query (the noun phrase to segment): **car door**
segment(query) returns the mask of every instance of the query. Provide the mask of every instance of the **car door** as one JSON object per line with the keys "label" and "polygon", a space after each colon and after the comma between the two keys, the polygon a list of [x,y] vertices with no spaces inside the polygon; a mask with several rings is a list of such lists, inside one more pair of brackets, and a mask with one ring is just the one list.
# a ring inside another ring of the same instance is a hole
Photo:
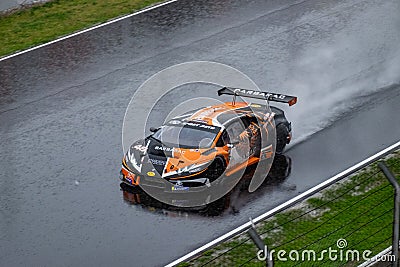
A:
{"label": "car door", "polygon": [[233,168],[239,165],[248,160],[250,152],[249,139],[246,133],[247,124],[248,124],[246,120],[242,118],[243,119],[238,119],[233,122],[226,127],[227,132],[229,137],[230,143],[235,145],[230,149],[230,159],[229,168]]}

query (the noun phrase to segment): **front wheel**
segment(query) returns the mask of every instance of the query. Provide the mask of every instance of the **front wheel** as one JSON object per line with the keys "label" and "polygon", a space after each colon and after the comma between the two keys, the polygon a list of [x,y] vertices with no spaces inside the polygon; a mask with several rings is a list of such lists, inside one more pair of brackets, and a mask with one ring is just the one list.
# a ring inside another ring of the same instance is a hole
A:
{"label": "front wheel", "polygon": [[224,160],[218,157],[208,166],[208,168],[205,176],[212,182],[218,179],[224,172],[226,167],[225,164]]}

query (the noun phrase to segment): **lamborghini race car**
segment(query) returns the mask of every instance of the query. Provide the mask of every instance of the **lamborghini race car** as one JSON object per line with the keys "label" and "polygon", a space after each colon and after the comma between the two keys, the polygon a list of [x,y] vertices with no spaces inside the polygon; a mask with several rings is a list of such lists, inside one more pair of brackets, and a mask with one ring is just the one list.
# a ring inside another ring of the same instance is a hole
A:
{"label": "lamborghini race car", "polygon": [[275,127],[275,153],[282,153],[285,147],[291,140],[291,123],[287,120],[283,111],[276,107],[271,106],[267,110],[268,104],[236,102],[236,96],[248,97],[271,101],[286,103],[291,106],[297,102],[297,98],[293,96],[243,89],[225,87],[217,91],[219,95],[233,95],[233,101],[206,107],[190,112],[174,118],[157,128],[150,128],[151,134],[147,137],[132,144],[123,158],[122,162],[121,181],[131,186],[140,186],[140,180],[151,177],[164,179],[175,185],[174,190],[184,190],[193,187],[210,184],[222,175],[229,176],[273,156],[273,145],[263,146],[262,137],[267,135],[271,126]]}

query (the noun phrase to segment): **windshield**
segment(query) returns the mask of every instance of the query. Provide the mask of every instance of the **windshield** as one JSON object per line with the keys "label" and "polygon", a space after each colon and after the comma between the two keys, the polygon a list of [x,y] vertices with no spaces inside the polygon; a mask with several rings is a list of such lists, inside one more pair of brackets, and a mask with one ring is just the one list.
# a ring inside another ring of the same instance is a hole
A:
{"label": "windshield", "polygon": [[174,146],[182,148],[209,148],[212,144],[216,136],[220,129],[219,127],[204,125],[206,124],[192,123],[189,125],[187,124],[183,126],[165,125],[155,133],[152,137],[160,141],[165,145]]}

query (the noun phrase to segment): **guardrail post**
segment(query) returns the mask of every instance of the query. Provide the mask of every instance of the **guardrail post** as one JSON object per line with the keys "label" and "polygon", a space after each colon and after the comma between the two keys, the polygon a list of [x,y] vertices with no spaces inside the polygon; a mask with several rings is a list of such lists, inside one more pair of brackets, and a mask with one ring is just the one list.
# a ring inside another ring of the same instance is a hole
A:
{"label": "guardrail post", "polygon": [[272,257],[270,257],[268,249],[264,242],[257,232],[255,228],[255,226],[251,218],[250,217],[250,221],[252,225],[249,229],[248,231],[247,231],[254,243],[259,249],[261,251],[263,251],[267,267],[273,267],[273,261]]}
{"label": "guardrail post", "polygon": [[400,186],[398,182],[392,173],[383,162],[379,162],[378,165],[394,188],[395,192],[394,201],[394,219],[393,226],[392,249],[392,254],[395,258],[395,262],[394,260],[392,267],[398,267],[399,265],[399,231],[400,209]]}

